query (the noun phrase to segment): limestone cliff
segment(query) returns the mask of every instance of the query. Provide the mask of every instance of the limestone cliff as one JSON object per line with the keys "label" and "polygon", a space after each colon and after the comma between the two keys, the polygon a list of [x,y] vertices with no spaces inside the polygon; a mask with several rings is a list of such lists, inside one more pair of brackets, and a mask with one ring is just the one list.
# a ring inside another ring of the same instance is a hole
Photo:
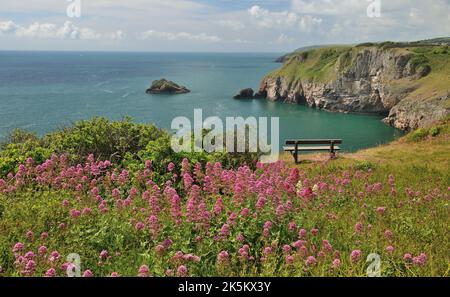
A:
{"label": "limestone cliff", "polygon": [[390,44],[364,45],[349,47],[344,46],[315,49],[294,54],[281,68],[268,75],[262,80],[259,93],[265,94],[268,100],[302,104],[330,111],[368,113],[381,114],[387,116],[385,122],[398,128],[406,130],[413,129],[425,125],[450,113],[449,97],[450,85],[450,55],[446,46],[419,46],[413,47],[399,46]]}

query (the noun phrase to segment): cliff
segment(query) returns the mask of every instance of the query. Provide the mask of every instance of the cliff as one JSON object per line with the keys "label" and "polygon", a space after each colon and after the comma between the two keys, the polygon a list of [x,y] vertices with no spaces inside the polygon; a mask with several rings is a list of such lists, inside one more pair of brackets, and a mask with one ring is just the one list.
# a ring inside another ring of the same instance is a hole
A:
{"label": "cliff", "polygon": [[355,46],[334,46],[309,50],[295,53],[286,61],[282,67],[269,74],[262,80],[259,93],[264,95],[269,100],[308,105],[310,107],[339,112],[377,113],[386,116],[385,122],[391,125],[404,130],[414,129],[431,123],[450,113],[450,53],[447,45],[423,44],[397,44],[388,42],[380,44],[366,44]]}

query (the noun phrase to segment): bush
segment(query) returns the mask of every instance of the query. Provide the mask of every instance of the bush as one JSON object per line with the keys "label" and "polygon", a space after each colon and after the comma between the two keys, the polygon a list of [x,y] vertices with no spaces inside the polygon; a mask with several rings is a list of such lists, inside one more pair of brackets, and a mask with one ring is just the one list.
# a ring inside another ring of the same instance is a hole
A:
{"label": "bush", "polygon": [[358,170],[367,171],[375,169],[376,166],[371,162],[369,161],[361,161],[357,163],[355,167]]}
{"label": "bush", "polygon": [[110,121],[104,118],[96,118],[86,121],[79,121],[72,126],[50,134],[43,138],[43,143],[45,147],[51,148],[53,152],[60,154],[64,153],[69,155],[73,161],[78,161],[89,154],[94,154],[95,158],[106,159],[113,161],[122,161],[127,153],[136,154],[147,146],[148,143],[164,136],[169,133],[150,124],[137,124],[132,122],[132,119],[127,117],[120,121]]}
{"label": "bush", "polygon": [[76,122],[73,126],[65,128],[40,138],[33,134],[22,130],[14,130],[0,149],[0,174],[4,176],[11,172],[16,172],[20,164],[24,164],[30,156],[35,162],[41,163],[50,158],[52,154],[65,154],[72,164],[82,163],[88,155],[93,154],[98,160],[109,160],[121,165],[138,169],[142,161],[149,160],[153,161],[153,169],[159,173],[164,173],[168,164],[172,162],[179,165],[184,158],[190,159],[193,163],[221,162],[223,166],[230,168],[245,164],[253,166],[258,159],[258,154],[248,153],[217,153],[209,154],[205,152],[187,152],[175,153],[171,147],[171,136],[168,132],[150,124],[139,124],[133,123],[131,118],[126,118],[121,121],[110,121],[104,118],[95,118],[88,120]]}
{"label": "bush", "polygon": [[424,139],[429,135],[428,130],[421,128],[418,129],[410,133],[409,139],[415,142],[416,142],[420,141]]}
{"label": "bush", "polygon": [[28,158],[31,158],[37,162],[41,163],[50,157],[52,152],[50,148],[43,147],[39,138],[34,134],[18,129],[12,132],[5,143],[0,146],[0,174],[5,176],[9,173],[14,173],[17,171],[19,164],[24,164]]}
{"label": "bush", "polygon": [[433,137],[435,137],[439,135],[440,133],[440,128],[438,127],[432,127],[429,132],[429,134]]}

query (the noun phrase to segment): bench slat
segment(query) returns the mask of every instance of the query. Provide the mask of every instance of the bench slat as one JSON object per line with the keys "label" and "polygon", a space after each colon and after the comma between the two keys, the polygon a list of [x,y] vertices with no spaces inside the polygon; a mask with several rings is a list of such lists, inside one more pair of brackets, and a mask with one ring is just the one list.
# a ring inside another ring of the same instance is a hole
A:
{"label": "bench slat", "polygon": [[316,144],[331,144],[332,142],[335,144],[342,144],[342,139],[303,139],[299,140],[286,140],[286,145],[295,145],[297,142],[299,145]]}
{"label": "bench slat", "polygon": [[[305,147],[299,146],[298,149],[298,151],[330,151],[332,147],[328,146],[322,146],[316,147],[318,146],[312,147]],[[295,151],[295,146],[293,147],[283,147],[283,150],[286,151]],[[340,148],[339,146],[335,146],[334,149],[336,151],[340,150]]]}

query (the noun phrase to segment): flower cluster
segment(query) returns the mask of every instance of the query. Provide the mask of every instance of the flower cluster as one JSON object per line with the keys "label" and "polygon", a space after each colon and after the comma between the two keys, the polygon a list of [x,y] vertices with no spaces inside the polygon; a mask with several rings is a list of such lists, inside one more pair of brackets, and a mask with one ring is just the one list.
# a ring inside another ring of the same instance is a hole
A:
{"label": "flower cluster", "polygon": [[422,231],[422,224],[412,225],[401,221],[400,210],[407,217],[435,217],[444,211],[438,209],[449,203],[448,187],[413,190],[414,184],[401,189],[401,178],[391,175],[378,180],[373,172],[353,169],[340,172],[321,172],[317,174],[289,167],[282,162],[271,164],[256,164],[255,170],[246,165],[235,169],[224,169],[220,163],[192,164],[186,158],[179,164],[169,163],[165,174],[160,176],[152,172],[152,161],[145,161],[140,168],[126,169],[107,161],[96,161],[93,155],[88,156],[85,163],[72,166],[65,156],[54,156],[39,165],[31,159],[19,166],[17,172],[0,179],[0,198],[20,203],[31,189],[34,209],[40,209],[40,215],[47,215],[44,221],[32,222],[37,218],[19,217],[29,229],[23,230],[20,220],[4,228],[16,228],[12,234],[20,234],[20,242],[11,242],[10,250],[15,259],[14,266],[2,267],[3,274],[12,275],[53,277],[66,275],[74,264],[63,261],[68,253],[75,252],[81,255],[81,275],[85,277],[133,275],[143,276],[272,275],[359,275],[366,270],[365,257],[374,252],[390,258],[386,265],[394,265],[390,271],[403,271],[404,275],[413,270],[428,269],[428,238],[408,240],[407,234],[416,234],[410,230]]}

